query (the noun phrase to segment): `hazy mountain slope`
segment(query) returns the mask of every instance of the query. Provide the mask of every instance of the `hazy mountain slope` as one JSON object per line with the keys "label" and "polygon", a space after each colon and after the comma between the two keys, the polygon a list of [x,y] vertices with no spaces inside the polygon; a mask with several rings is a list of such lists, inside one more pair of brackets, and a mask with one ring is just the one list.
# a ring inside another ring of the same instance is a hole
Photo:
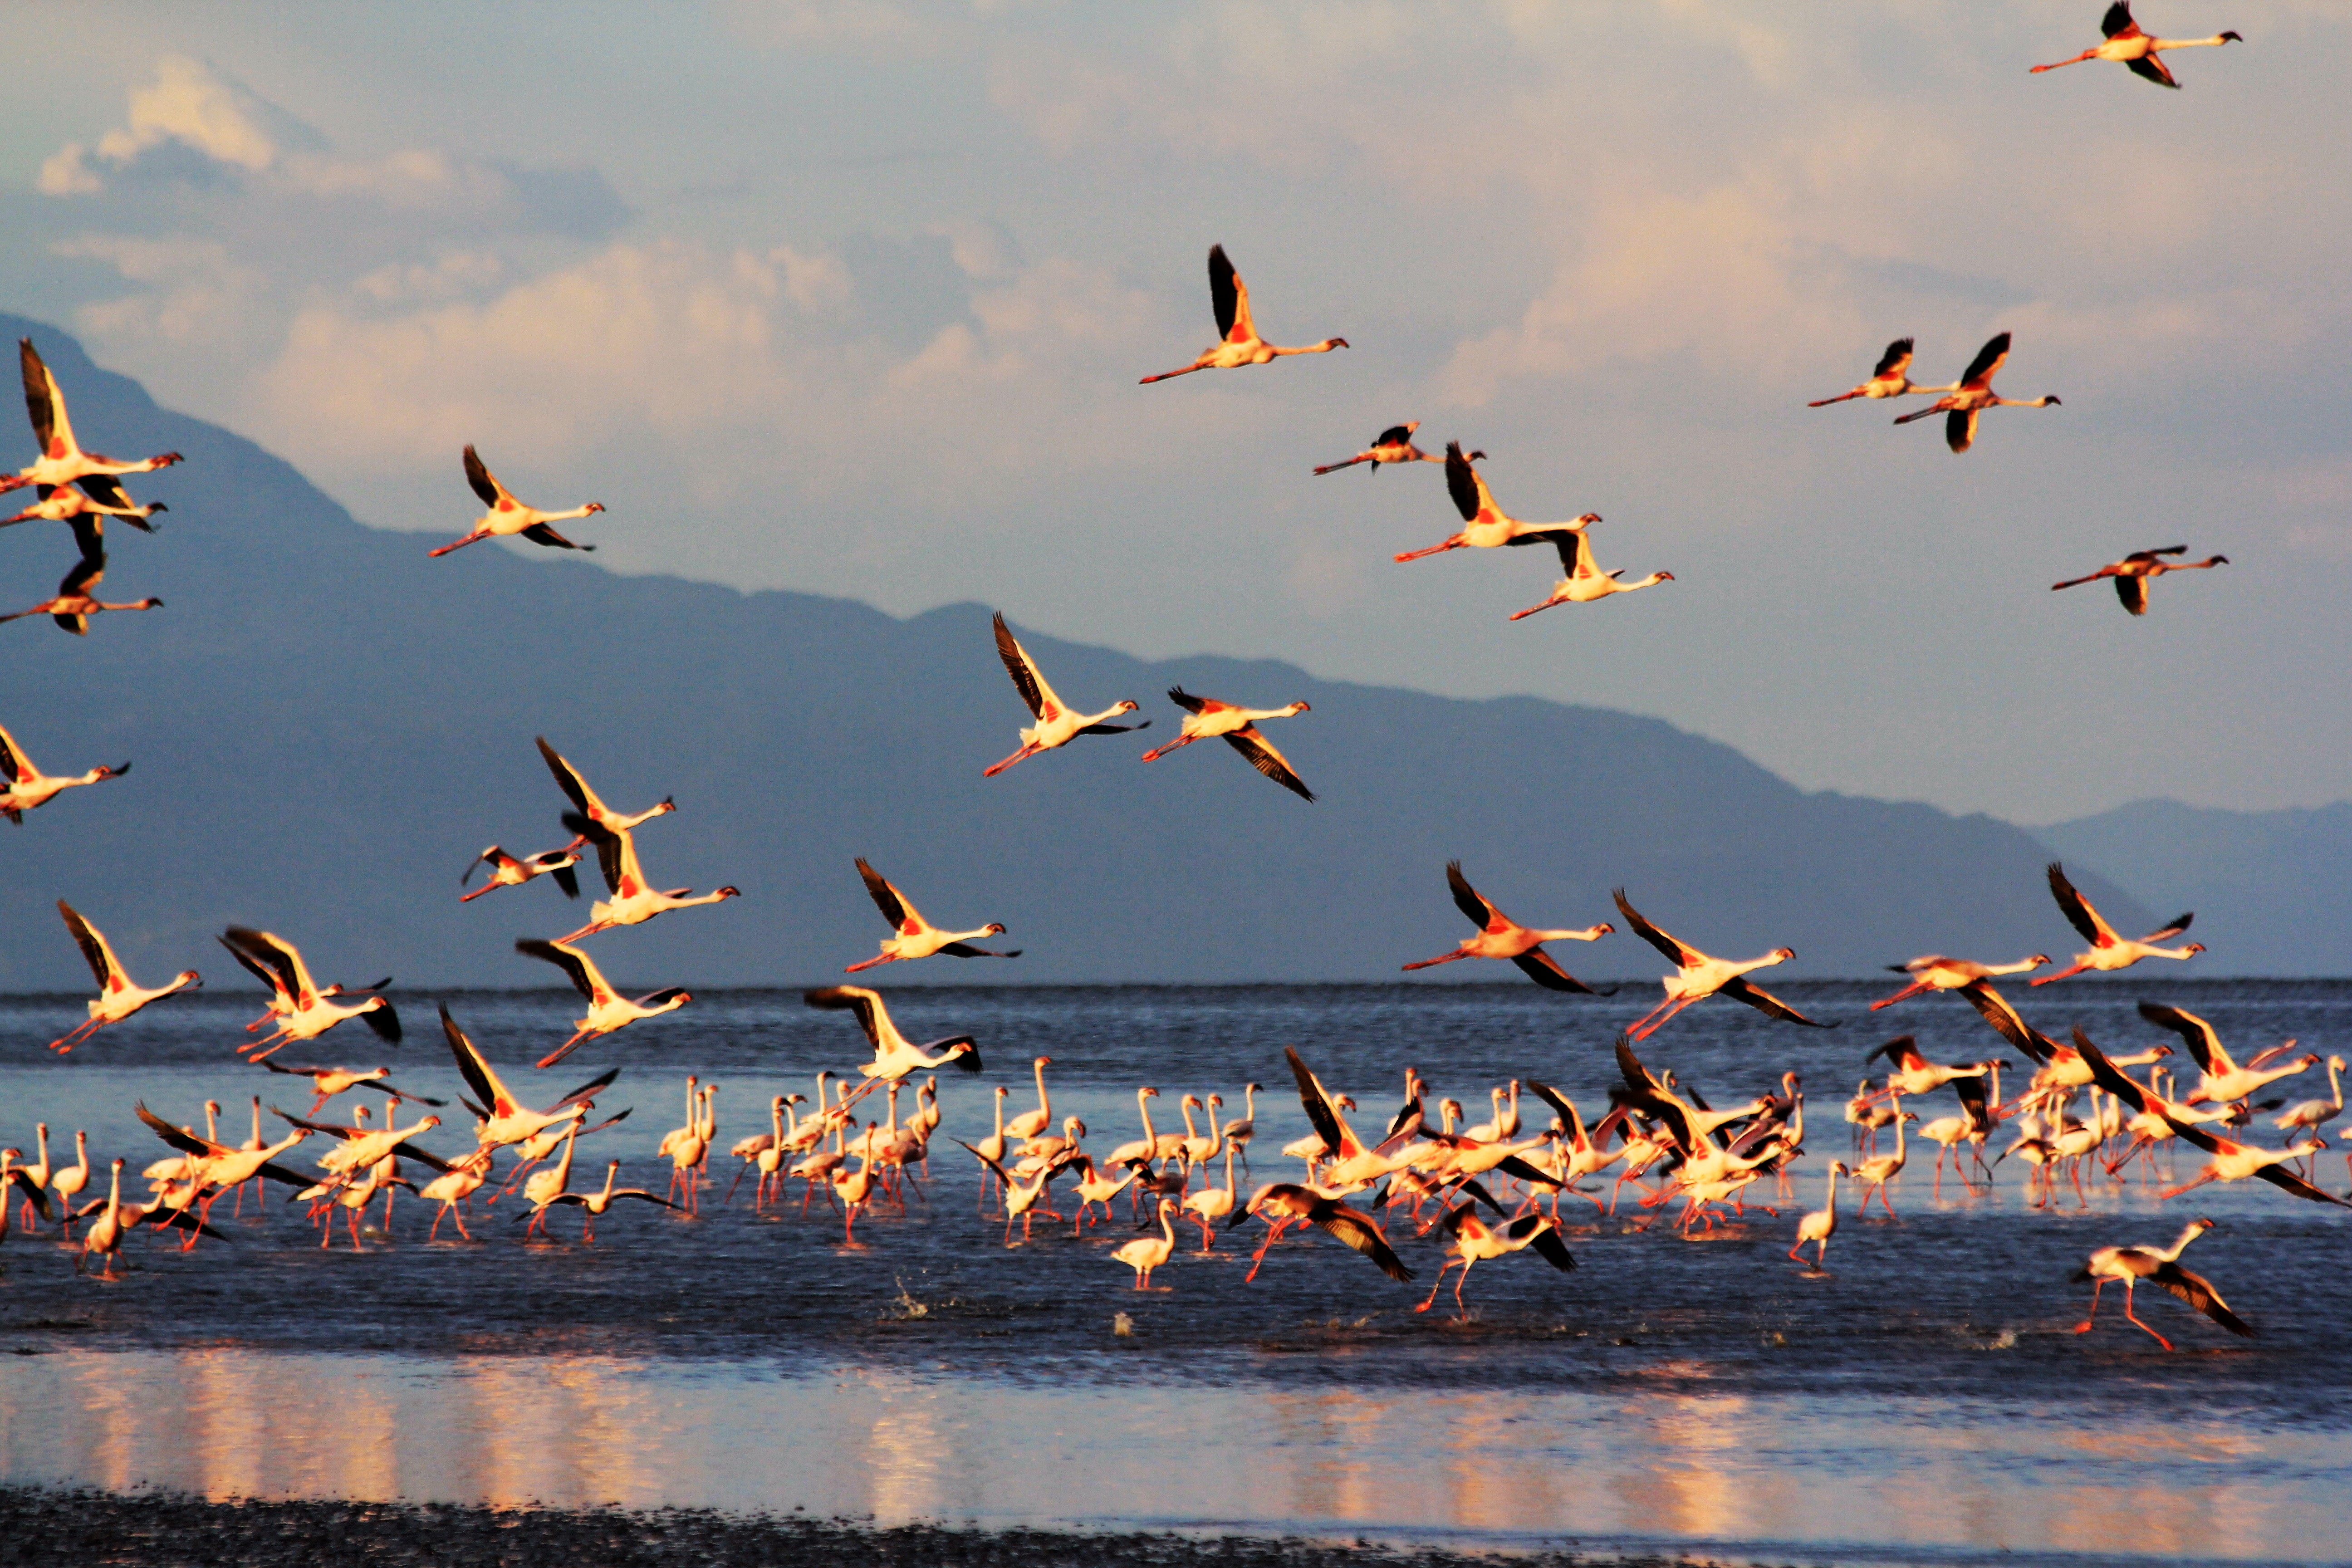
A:
{"label": "hazy mountain slope", "polygon": [[[1202,658],[1155,663],[1025,634],[1063,695],[1090,707],[1133,696],[1156,723],[1145,735],[1087,739],[989,781],[979,769],[1012,750],[1021,709],[991,649],[984,607],[956,605],[903,622],[847,601],[606,574],[580,557],[487,545],[428,561],[425,538],[369,530],[253,443],[157,407],[131,382],[96,371],[62,332],[1,317],[7,336],[32,331],[65,385],[85,441],[117,454],[180,448],[187,465],[131,483],[173,507],[156,538],[116,531],[110,593],[165,597],[163,611],[102,617],[86,640],[31,620],[0,628],[0,718],[51,772],[135,760],[130,778],[70,794],[0,837],[0,986],[79,986],[85,977],[50,904],[62,892],[110,933],[142,976],[194,963],[216,984],[243,983],[209,939],[230,921],[265,925],[305,944],[323,974],[418,984],[549,984],[554,972],[511,954],[514,936],[562,932],[586,917],[543,882],[458,907],[457,874],[489,841],[523,852],[560,844],[559,797],[530,744],[546,732],[624,809],[674,792],[681,809],[640,832],[648,874],[667,884],[738,883],[745,898],[598,939],[615,981],[744,983],[814,981],[871,952],[881,928],[849,865],[866,853],[942,922],[1006,921],[1016,963],[932,963],[882,971],[881,979],[1171,980],[1380,977],[1465,935],[1441,873],[1452,855],[1508,910],[1536,924],[1608,919],[1613,883],[1680,937],[1733,956],[1792,944],[1803,973],[1860,973],[1931,948],[2006,957],[2067,940],[2041,880],[2042,845],[1997,820],[1794,789],[1726,747],[1640,717],[1519,699],[1474,702],[1315,679],[1286,665]],[[1171,682],[1267,707],[1305,697],[1315,710],[1271,731],[1323,802],[1302,804],[1211,742],[1145,768],[1137,754],[1174,727]],[[42,598],[72,555],[59,524],[0,531],[0,590],[16,604]],[[1626,935],[1560,953],[1577,973],[1654,976],[1660,958]],[[439,536],[454,538],[477,510],[451,452]],[[2089,874],[2083,881],[2126,925],[2147,912]],[[579,529],[589,539],[630,524],[609,513]],[[1501,965],[1463,965],[1447,977],[1508,977]]]}
{"label": "hazy mountain slope", "polygon": [[2337,976],[2352,972],[2352,802],[2315,809],[2241,812],[2197,807],[2160,799],[2134,802],[2103,814],[2032,830],[2059,853],[2107,868],[2141,900],[2168,915],[2183,908],[2198,911],[2193,934],[2208,942],[2216,973]]}

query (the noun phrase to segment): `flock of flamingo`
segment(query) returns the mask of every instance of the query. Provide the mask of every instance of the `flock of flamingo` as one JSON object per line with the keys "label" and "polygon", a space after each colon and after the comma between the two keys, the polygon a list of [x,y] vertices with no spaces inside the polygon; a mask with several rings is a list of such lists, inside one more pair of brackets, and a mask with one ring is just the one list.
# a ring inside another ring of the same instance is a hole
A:
{"label": "flock of flamingo", "polygon": [[[1684,1009],[1723,995],[1790,1025],[1825,1028],[1748,978],[1795,955],[1783,946],[1749,960],[1717,959],[1666,933],[1618,890],[1624,926],[1672,963],[1661,1002],[1620,1034],[1607,1110],[1589,1124],[1573,1100],[1532,1078],[1493,1088],[1483,1123],[1407,1067],[1402,1105],[1369,1140],[1295,1049],[1286,1055],[1311,1131],[1282,1152],[1303,1168],[1243,1194],[1234,1162],[1247,1167],[1260,1084],[1243,1086],[1244,1116],[1221,1121],[1222,1094],[1182,1096],[1183,1133],[1153,1127],[1154,1086],[1136,1089],[1141,1137],[1097,1153],[1079,1118],[1055,1119],[1043,1056],[1032,1063],[1038,1104],[1008,1119],[1000,1085],[992,1131],[963,1147],[1004,1223],[1102,1224],[1122,1193],[1142,1226],[1108,1254],[1144,1289],[1178,1251],[1178,1225],[1198,1226],[1202,1252],[1251,1218],[1266,1226],[1246,1279],[1284,1235],[1302,1226],[1337,1238],[1400,1282],[1416,1278],[1399,1246],[1433,1237],[1443,1253],[1423,1311],[1453,1272],[1456,1308],[1474,1266],[1530,1250],[1559,1271],[1575,1268],[1559,1207],[1571,1195],[1612,1215],[1630,1184],[1651,1220],[1684,1233],[1785,1198],[1805,1137],[1805,1096],[1793,1071],[1767,1091],[1722,1110],[1636,1054]],[[447,1102],[397,1088],[383,1068],[286,1065],[272,1057],[355,1019],[389,1044],[403,1037],[387,984],[319,984],[291,941],[232,926],[218,940],[268,995],[239,1053],[261,1071],[306,1079],[313,1099],[273,1137],[254,1093],[251,1134],[231,1144],[208,1100],[203,1133],[136,1107],[172,1154],[144,1168],[148,1201],[125,1198],[121,1157],[99,1199],[85,1132],[67,1165],[37,1125],[35,1157],[0,1149],[0,1182],[26,1227],[45,1222],[110,1277],[127,1233],[142,1226],[194,1247],[224,1195],[289,1186],[331,1246],[339,1213],[353,1247],[376,1201],[387,1237],[397,1189],[431,1200],[465,1243],[475,1195],[520,1191],[527,1235],[563,1206],[583,1210],[583,1240],[620,1199],[697,1215],[717,1147],[717,1086],[688,1079],[686,1121],[660,1142],[671,1176],[663,1193],[619,1185],[620,1160],[608,1161],[601,1185],[572,1185],[578,1144],[630,1114],[593,1117],[618,1067],[534,1110],[516,1094],[444,1005],[438,1018],[472,1117],[473,1148],[449,1156],[425,1147]],[[1855,1152],[1828,1165],[1824,1206],[1796,1218],[1789,1258],[1820,1270],[1838,1225],[1841,1178],[1894,1215],[1889,1188],[1907,1164],[1909,1126],[1937,1146],[1935,1174],[1975,1187],[2011,1153],[2026,1165],[2031,1203],[2086,1202],[2085,1166],[2122,1184],[2182,1141],[2209,1156],[2199,1173],[2159,1195],[2254,1178],[2304,1200],[2352,1207],[2315,1184],[2321,1132],[2343,1113],[2342,1058],[2327,1058],[2330,1097],[2293,1104],[2254,1097],[2320,1062],[2287,1042],[2237,1064],[2207,1021],[2176,1007],[2142,1004],[2142,1016],[2180,1040],[2199,1076],[2179,1098],[2168,1044],[2110,1056],[2076,1027],[2065,1042],[2033,1028],[1992,982],[2052,963],[2040,953],[2003,965],[1929,954],[1895,967],[1908,982],[1873,1011],[1931,992],[1955,992],[2024,1060],[2025,1087],[2003,1100],[2000,1060],[1932,1063],[1906,1035],[1879,1048],[1891,1070],[1844,1102]],[[801,1211],[822,1194],[856,1246],[856,1222],[921,1181],[941,1118],[935,1077],[924,1076],[902,1120],[902,1089],[917,1075],[982,1069],[978,1043],[967,1034],[918,1045],[899,1033],[879,992],[841,984],[806,993],[807,1005],[853,1014],[871,1053],[850,1072],[817,1074],[814,1098],[775,1096],[766,1128],[729,1149],[762,1211],[802,1184]],[[562,969],[587,1009],[537,1068],[694,999],[679,986],[631,999],[613,989],[583,943],[599,933],[739,894],[656,887],[641,868],[635,834],[676,805],[616,812],[544,737],[536,743],[564,800],[565,845],[521,856],[492,844],[460,878],[462,901],[547,877],[570,899],[591,856],[608,894],[565,936],[518,941],[516,951]],[[67,521],[80,552],[55,597],[29,609],[81,636],[96,613],[162,606],[97,601],[109,518],[152,531],[120,480],[180,462],[175,452],[123,463],[79,447],[55,378],[27,339],[20,357],[39,458],[0,485],[35,487],[37,503],[5,521]],[[1510,618],[1673,581],[1663,570],[1629,583],[1594,563],[1591,515],[1531,523],[1505,512],[1459,440],[1436,458],[1414,446],[1414,422],[1392,426],[1355,456],[1314,470],[1441,461],[1461,529],[1399,563],[1458,550],[1550,543],[1566,573],[1546,599]],[[2002,331],[1947,386],[1911,383],[1912,339],[1891,342],[1868,381],[1812,405],[1931,395],[1896,425],[1943,413],[1951,450],[1967,451],[1986,409],[2060,404],[2000,397],[1991,386],[2011,347]],[[1505,960],[1549,990],[1591,994],[1544,945],[1603,939],[1617,927],[1523,927],[1473,887],[1456,862],[1447,886],[1475,933],[1406,971],[1471,959]],[[1033,721],[989,776],[1077,739],[1146,728],[1131,699],[1090,714],[1066,705],[999,615],[995,649]],[[2154,1284],[2235,1335],[2255,1331],[2179,1257],[2213,1223],[2197,1218],[2170,1247],[2108,1247],[2090,1255],[2080,1279],[2124,1286],[2126,1317],[2171,1348],[2134,1310],[2134,1287]],[[2031,985],[2198,954],[2187,914],[2137,941],[2118,934],[2053,863],[2049,887],[2086,950]],[[1181,731],[1143,761],[1220,738],[1267,778],[1310,802],[1316,796],[1257,726],[1308,707],[1251,708],[1171,689]],[[861,858],[855,867],[891,931],[851,974],[891,963],[1020,955],[973,944],[1006,931],[999,921],[957,931],[933,925],[898,886]],[[1219,342],[1159,380],[1347,348],[1339,336],[1291,349],[1259,337],[1245,287],[1221,247],[1212,247],[1208,273]],[[62,899],[57,907],[100,987],[83,1024],[52,1044],[60,1054],[201,979],[193,968],[154,989],[135,984],[98,928]],[[521,503],[467,446],[463,471],[488,510],[436,557],[491,537],[582,550],[551,524],[603,511],[595,501],[552,513]],[[15,822],[67,789],[122,776],[131,764],[50,777],[0,730],[0,811]],[[2040,71],[2100,58],[2175,88],[2160,52],[2238,40],[2153,38],[2115,4],[2101,44]],[[2057,588],[2110,577],[2135,616],[2155,575],[2225,561],[2179,562],[2175,548],[2139,552]],[[362,1103],[341,1122],[317,1120],[328,1105],[366,1090],[387,1098],[376,1126]],[[2284,1145],[2248,1142],[2253,1121],[2273,1111]],[[1921,1123],[1917,1106],[1948,1090],[1958,1110]],[[1540,1128],[1520,1121],[1523,1089],[1552,1113]],[[326,1151],[308,1171],[286,1162],[314,1137]],[[1079,1200],[1069,1216],[1048,1207],[1057,1181]],[[400,1126],[404,1104],[430,1110]]]}

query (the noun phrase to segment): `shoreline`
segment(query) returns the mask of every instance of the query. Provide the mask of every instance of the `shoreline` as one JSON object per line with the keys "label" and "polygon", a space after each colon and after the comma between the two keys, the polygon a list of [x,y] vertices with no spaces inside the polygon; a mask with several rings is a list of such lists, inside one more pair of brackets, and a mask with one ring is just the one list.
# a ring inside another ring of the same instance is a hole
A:
{"label": "shoreline", "polygon": [[315,1563],[429,1563],[436,1568],[532,1568],[538,1564],[616,1568],[789,1564],[795,1568],[1479,1568],[1500,1561],[1532,1568],[1732,1568],[1732,1561],[1695,1553],[1594,1555],[1569,1549],[1488,1552],[1391,1545],[1357,1537],[953,1524],[936,1521],[882,1526],[860,1519],[734,1512],[701,1508],[572,1508],[320,1500],[210,1499],[183,1492],[0,1484],[0,1566],[104,1563],[112,1568],[176,1568],[194,1563],[235,1563],[242,1568],[310,1568]]}

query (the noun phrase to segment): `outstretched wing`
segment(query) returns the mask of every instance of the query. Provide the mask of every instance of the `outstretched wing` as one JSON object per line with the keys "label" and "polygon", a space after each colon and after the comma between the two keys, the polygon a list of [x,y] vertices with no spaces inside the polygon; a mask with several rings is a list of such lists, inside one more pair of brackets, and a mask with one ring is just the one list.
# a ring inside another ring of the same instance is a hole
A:
{"label": "outstretched wing", "polygon": [[1024,950],[1010,950],[1001,951],[982,949],[961,942],[946,943],[939,951],[940,954],[963,958],[982,957],[1018,958]]}
{"label": "outstretched wing", "polygon": [[1590,994],[1612,994],[1614,988],[1607,992],[1598,991],[1571,976],[1544,948],[1538,947],[1512,959],[1512,963],[1539,986],[1554,991]]}
{"label": "outstretched wing", "polygon": [[387,1001],[383,1005],[372,1007],[359,1015],[362,1021],[370,1030],[387,1044],[397,1045],[403,1038],[403,1029],[395,1008]]}
{"label": "outstretched wing", "polygon": [[1483,931],[1497,931],[1509,928],[1512,921],[1466,881],[1459,859],[1447,862],[1447,881],[1457,907],[1465,916]]}
{"label": "outstretched wing", "polygon": [[474,446],[468,443],[463,450],[463,467],[468,484],[485,505],[500,510],[510,510],[513,504],[510,497],[480,459]]}
{"label": "outstretched wing", "polygon": [[1371,444],[1374,447],[1402,446],[1410,442],[1413,432],[1410,426],[1397,425],[1383,430]]}
{"label": "outstretched wing", "polygon": [[2095,948],[2110,947],[2117,942],[2117,935],[2064,875],[2062,863],[2054,861],[2048,865],[2047,873],[2053,895],[2071,925]]}
{"label": "outstretched wing", "polygon": [[1458,441],[1449,441],[1446,447],[1445,474],[1449,494],[1464,521],[1475,521],[1484,503],[1483,487],[1469,459],[1465,457]]}
{"label": "outstretched wing", "polygon": [[1996,374],[2011,351],[2011,334],[2005,331],[1995,335],[1986,342],[1960,377],[1964,385],[1989,379]]}
{"label": "outstretched wing", "polygon": [[1578,1264],[1550,1218],[1530,1214],[1512,1222],[1505,1230],[1511,1239],[1517,1240],[1532,1230],[1533,1234],[1528,1237],[1529,1247],[1559,1271],[1567,1272],[1574,1270]]}
{"label": "outstretched wing", "polygon": [[268,969],[276,977],[271,983],[298,1005],[307,1005],[317,994],[295,949],[270,932],[233,926],[227,929],[225,939],[236,952],[240,952]]}
{"label": "outstretched wing", "polygon": [[27,773],[37,771],[24,760],[12,737],[4,728],[0,728],[0,780],[13,784],[25,777]]}
{"label": "outstretched wing", "polygon": [[577,991],[593,1005],[597,999],[601,976],[584,952],[572,945],[537,939],[519,939],[515,944],[515,952],[556,965],[565,972]]}
{"label": "outstretched wing", "polygon": [[2233,1334],[2249,1338],[2255,1337],[2255,1331],[2227,1306],[2209,1280],[2172,1261],[2165,1261],[2147,1278],[2148,1282],[2158,1286]]}
{"label": "outstretched wing", "polygon": [[1208,704],[1210,700],[1192,695],[1180,686],[1171,686],[1168,690],[1169,700],[1190,713],[1199,714]]}
{"label": "outstretched wing", "polygon": [[2127,68],[2135,75],[2163,87],[2178,89],[2179,85],[2158,55],[2150,54],[2126,62]]}
{"label": "outstretched wing", "polygon": [[1634,932],[1674,963],[1679,968],[1688,968],[1705,961],[1705,956],[1684,944],[1648,921],[1631,906],[1622,888],[1612,890],[1614,901]]}
{"label": "outstretched wing", "polygon": [[1252,725],[1223,737],[1230,746],[1245,758],[1262,774],[1310,803],[1317,798],[1298,777],[1285,757]]}
{"label": "outstretched wing", "polygon": [[580,811],[593,818],[603,815],[605,808],[580,773],[541,737],[536,737],[536,743],[559,786]]}
{"label": "outstretched wing", "polygon": [[1220,244],[1213,245],[1207,262],[1213,306],[1222,341],[1246,342],[1255,334],[1248,306],[1246,289]]}
{"label": "outstretched wing", "polygon": [[[559,1111],[590,1100],[615,1081],[622,1068],[615,1067],[572,1090],[558,1100],[550,1108],[551,1111]],[[603,1125],[607,1125],[624,1119],[630,1113],[630,1110],[625,1110]]]}
{"label": "outstretched wing", "polygon": [[1900,374],[1906,371],[1914,353],[1914,339],[1907,337],[1891,341],[1875,366],[1873,374],[1874,379]]}
{"label": "outstretched wing", "polygon": [[860,857],[854,861],[869,895],[894,930],[904,930],[908,921],[909,910],[899,891]]}
{"label": "outstretched wing", "polygon": [[853,1011],[870,1045],[878,1050],[881,1045],[878,1024],[885,1016],[878,993],[863,987],[838,985],[815,989],[803,993],[804,1005],[814,1008]]}
{"label": "outstretched wing", "polygon": [[593,552],[595,546],[579,544],[563,536],[546,522],[539,522],[521,530],[521,536],[541,545]]}
{"label": "outstretched wing", "polygon": [[1824,1022],[1811,1019],[1743,977],[1735,977],[1719,987],[1719,994],[1730,996],[1778,1019],[1812,1027],[1839,1027],[1835,1021]]}
{"label": "outstretched wing", "polygon": [[231,1152],[227,1147],[183,1131],[156,1116],[141,1101],[134,1106],[139,1118],[167,1144],[187,1154],[202,1157],[213,1157]]}
{"label": "outstretched wing", "polygon": [[2211,1025],[2200,1016],[2174,1006],[2143,1001],[2137,1006],[2141,1018],[2177,1034],[2202,1072],[2212,1073],[2228,1071],[2231,1064]]}
{"label": "outstretched wing", "polygon": [[86,595],[102,581],[107,563],[103,551],[95,555],[84,554],[60,581],[58,587],[58,597],[70,598]]}
{"label": "outstretched wing", "polygon": [[994,616],[993,627],[997,651],[1018,692],[1034,718],[1045,719],[1051,693],[1041,674],[1013,635],[1000,612]]}
{"label": "outstretched wing", "polygon": [[2028,1026],[2011,1004],[1984,979],[1958,988],[1958,994],[1975,1007],[1986,1022],[2022,1054],[2038,1064],[2046,1063],[2058,1052],[2057,1043]]}
{"label": "outstretched wing", "polygon": [[478,1049],[455,1021],[446,1004],[439,1010],[446,1037],[459,1073],[480,1103],[491,1112],[488,1119],[510,1115],[521,1109]]}
{"label": "outstretched wing", "polygon": [[1333,1158],[1343,1156],[1349,1141],[1346,1130],[1318,1079],[1294,1047],[1286,1047],[1286,1055],[1295,1077],[1303,1107],[1311,1125],[1325,1143],[1327,1152]]}
{"label": "outstretched wing", "polygon": [[1864,1058],[1864,1066],[1883,1057],[1892,1064],[1898,1064],[1904,1057],[1916,1056],[1916,1036],[1906,1034],[1892,1038]]}
{"label": "outstretched wing", "polygon": [[53,384],[47,366],[29,338],[20,339],[20,363],[24,391],[29,419],[43,456],[47,456],[56,435],[57,418],[51,394]]}
{"label": "outstretched wing", "polygon": [[1371,1259],[1386,1275],[1401,1282],[1410,1282],[1414,1277],[1413,1271],[1399,1258],[1371,1219],[1344,1204],[1318,1204],[1309,1220],[1328,1234]]}
{"label": "outstretched wing", "polygon": [[2175,918],[2158,930],[2140,939],[2145,942],[2159,942],[2186,932],[2193,921],[2193,911],[2188,911]]}
{"label": "outstretched wing", "polygon": [[2140,576],[2118,575],[2114,580],[2118,597],[2126,612],[2136,616],[2145,615],[2148,602],[2147,579]]}
{"label": "outstretched wing", "polygon": [[61,898],[57,903],[60,913],[102,990],[111,990],[122,973],[101,933]]}
{"label": "outstretched wing", "polygon": [[2103,36],[2109,37],[2136,35],[2138,31],[2131,15],[2128,0],[2114,0],[2104,15],[2101,26]]}

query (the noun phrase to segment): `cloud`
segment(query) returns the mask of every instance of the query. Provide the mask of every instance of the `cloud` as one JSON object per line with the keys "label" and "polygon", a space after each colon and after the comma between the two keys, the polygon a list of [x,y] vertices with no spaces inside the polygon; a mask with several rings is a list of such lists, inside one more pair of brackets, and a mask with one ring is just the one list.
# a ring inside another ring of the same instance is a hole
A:
{"label": "cloud", "polygon": [[127,126],[104,133],[94,153],[70,142],[42,165],[36,188],[51,195],[89,195],[101,191],[109,178],[133,169],[149,153],[175,144],[213,162],[249,172],[266,171],[276,164],[285,143],[305,148],[320,144],[315,132],[200,60],[171,55],[158,62],[156,81],[130,94]]}

